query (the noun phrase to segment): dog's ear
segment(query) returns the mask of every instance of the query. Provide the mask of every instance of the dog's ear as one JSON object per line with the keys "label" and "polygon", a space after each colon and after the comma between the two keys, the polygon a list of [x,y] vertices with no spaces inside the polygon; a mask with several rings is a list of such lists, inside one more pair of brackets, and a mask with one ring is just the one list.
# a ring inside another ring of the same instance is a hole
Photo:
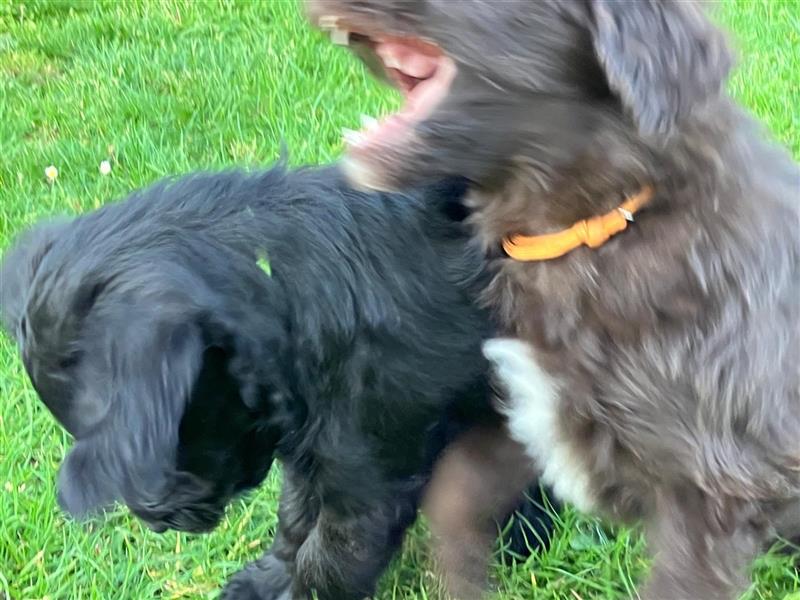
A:
{"label": "dog's ear", "polygon": [[78,442],[63,464],[59,478],[59,502],[67,513],[81,517],[116,500],[134,498],[138,501],[160,497],[174,468],[178,443],[179,425],[192,389],[199,377],[204,345],[199,327],[187,324],[175,325],[161,322],[148,326],[147,319],[137,320],[135,307],[121,314],[131,322],[108,327],[95,341],[102,341],[100,346],[93,346],[82,366],[81,385],[76,386],[76,393],[106,399],[109,403],[107,414]]}
{"label": "dog's ear", "polygon": [[17,334],[17,328],[21,318],[28,292],[39,265],[56,240],[68,221],[64,219],[40,224],[21,234],[12,247],[3,255],[0,267],[0,326],[14,338]]}
{"label": "dog's ear", "polygon": [[91,442],[78,442],[68,454],[61,466],[58,477],[58,502],[63,511],[76,518],[82,518],[99,509],[107,507],[120,497],[119,477],[108,472],[106,457],[99,455]]}
{"label": "dog's ear", "polygon": [[610,89],[617,94],[643,134],[666,134],[696,106],[719,94],[732,67],[733,59],[724,34],[712,24],[701,8],[692,2],[680,0],[590,0],[590,29],[596,54],[607,78]]}

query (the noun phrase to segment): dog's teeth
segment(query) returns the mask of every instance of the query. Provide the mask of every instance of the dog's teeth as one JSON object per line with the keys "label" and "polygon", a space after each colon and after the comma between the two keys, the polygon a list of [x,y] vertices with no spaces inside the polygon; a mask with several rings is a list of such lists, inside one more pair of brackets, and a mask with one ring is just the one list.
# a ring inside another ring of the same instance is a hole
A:
{"label": "dog's teeth", "polygon": [[371,130],[378,126],[378,120],[368,115],[361,115],[360,119],[361,125],[363,129]]}
{"label": "dog's teeth", "polygon": [[364,135],[360,132],[345,128],[342,132],[345,143],[351,146],[356,146],[360,144],[364,141]]}
{"label": "dog's teeth", "polygon": [[341,29],[337,27],[330,30],[330,38],[332,43],[336,45],[345,46],[349,45],[350,32],[345,29]]}
{"label": "dog's teeth", "polygon": [[318,22],[318,26],[323,29],[331,29],[336,28],[340,17],[333,15],[324,15],[319,17]]}
{"label": "dog's teeth", "polygon": [[350,34],[349,30],[339,27],[339,17],[331,15],[323,15],[318,20],[318,24],[321,29],[329,31],[331,42],[337,45],[349,45],[349,38]]}

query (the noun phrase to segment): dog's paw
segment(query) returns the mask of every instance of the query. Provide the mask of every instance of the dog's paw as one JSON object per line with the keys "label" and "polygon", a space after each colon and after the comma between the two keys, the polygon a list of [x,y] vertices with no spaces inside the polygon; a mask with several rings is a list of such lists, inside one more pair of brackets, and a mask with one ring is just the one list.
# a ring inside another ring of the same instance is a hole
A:
{"label": "dog's paw", "polygon": [[291,600],[291,574],[286,563],[271,555],[267,555],[256,563],[252,563],[232,577],[223,590],[220,596],[220,600]]}

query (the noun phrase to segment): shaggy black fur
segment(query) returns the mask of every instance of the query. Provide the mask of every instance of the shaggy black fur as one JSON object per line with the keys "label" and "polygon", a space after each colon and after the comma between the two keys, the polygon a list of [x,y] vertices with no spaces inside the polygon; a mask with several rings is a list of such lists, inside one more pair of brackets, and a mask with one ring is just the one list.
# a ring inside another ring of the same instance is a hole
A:
{"label": "shaggy black fur", "polygon": [[[470,301],[481,282],[482,256],[462,232],[459,182],[450,182],[407,195],[365,194],[348,190],[336,168],[288,172],[279,167],[265,172],[197,175],[158,184],[123,201],[69,221],[41,226],[29,233],[3,259],[0,302],[4,324],[16,339],[33,385],[49,409],[77,440],[59,474],[59,503],[75,516],[120,499],[156,530],[206,531],[216,526],[232,496],[261,483],[276,456],[285,466],[280,521],[273,546],[263,558],[235,576],[222,595],[227,598],[305,598],[314,590],[322,599],[362,598],[370,593],[413,519],[434,459],[465,424],[496,420],[489,406],[481,341],[491,332],[487,316]],[[529,506],[528,520],[550,526],[547,517]]]}

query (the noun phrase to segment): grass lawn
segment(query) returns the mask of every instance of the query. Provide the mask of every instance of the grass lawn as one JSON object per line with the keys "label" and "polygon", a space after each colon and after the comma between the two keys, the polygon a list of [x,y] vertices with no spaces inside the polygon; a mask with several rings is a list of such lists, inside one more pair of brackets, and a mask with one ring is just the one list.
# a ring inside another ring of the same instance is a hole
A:
{"label": "grass lawn", "polygon": [[[16,231],[45,215],[89,210],[164,175],[205,168],[265,164],[276,158],[285,139],[294,164],[328,162],[340,153],[340,128],[358,126],[359,113],[379,114],[397,101],[393,95],[370,81],[350,57],[309,32],[292,0],[194,2],[190,0],[80,2],[0,0],[0,249],[5,247]],[[10,342],[0,338],[0,599],[82,599],[211,598],[224,579],[267,547],[274,524],[278,476],[274,474],[258,493],[234,505],[215,534],[200,537],[173,533],[158,535],[145,530],[123,510],[87,526],[66,522],[55,506],[54,475],[70,440],[39,405]],[[506,557],[499,555],[496,573],[502,598],[570,599],[627,598],[633,593],[633,581],[647,569],[640,537],[626,530],[612,530],[567,512],[551,551],[514,567],[500,565]],[[800,3],[775,0],[729,0],[718,5],[719,18],[734,30],[743,57],[731,88],[800,159]],[[404,554],[383,581],[379,598],[438,598],[428,556],[424,530],[420,527],[408,540]],[[775,551],[757,562],[754,583],[746,599],[800,599],[800,579],[795,556]],[[59,169],[56,181],[48,185],[43,174],[50,164]],[[102,160],[110,160],[112,173],[102,176],[98,167]]]}

